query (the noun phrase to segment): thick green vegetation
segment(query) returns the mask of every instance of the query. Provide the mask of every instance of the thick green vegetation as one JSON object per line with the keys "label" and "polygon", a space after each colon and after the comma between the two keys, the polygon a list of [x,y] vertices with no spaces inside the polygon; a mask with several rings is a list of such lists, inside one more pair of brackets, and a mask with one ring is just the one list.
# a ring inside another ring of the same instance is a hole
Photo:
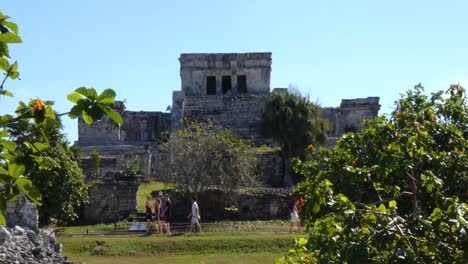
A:
{"label": "thick green vegetation", "polygon": [[[30,172],[29,177],[42,195],[42,205],[39,209],[39,220],[41,225],[47,225],[52,223],[65,224],[72,222],[76,219],[78,209],[87,199],[87,190],[84,180],[84,176],[77,163],[76,155],[69,146],[65,137],[61,132],[62,127],[58,118],[54,120],[48,119],[44,119],[44,125],[39,127],[26,120],[23,119],[9,125],[6,130],[17,144],[16,150],[12,153],[16,156],[15,160],[20,162],[25,166],[25,170]],[[48,147],[41,151],[41,157],[47,157],[47,167],[37,161],[37,157],[32,149],[18,142],[39,142],[45,145],[48,143]],[[42,135],[47,134],[47,139]]]}
{"label": "thick green vegetation", "polygon": [[286,93],[282,92],[272,93],[266,104],[263,119],[265,136],[271,137],[280,144],[283,157],[285,170],[283,184],[291,184],[297,180],[290,180],[291,172],[291,167],[290,160],[294,157],[302,157],[303,151],[308,145],[325,142],[327,138],[326,131],[326,122],[320,118],[320,108],[317,104],[312,102],[306,97],[300,94],[299,90],[291,89]]}
{"label": "thick green vegetation", "polygon": [[445,92],[434,93],[427,97],[419,84],[396,101],[396,108],[389,118],[381,117],[368,122],[362,132],[345,134],[333,149],[308,150],[308,160],[295,160],[295,169],[305,178],[294,191],[295,197],[301,197],[306,201],[300,213],[309,231],[309,240],[302,240],[285,258],[279,259],[279,263],[465,263],[468,258],[468,188],[468,105],[465,91],[460,85],[453,85]]}

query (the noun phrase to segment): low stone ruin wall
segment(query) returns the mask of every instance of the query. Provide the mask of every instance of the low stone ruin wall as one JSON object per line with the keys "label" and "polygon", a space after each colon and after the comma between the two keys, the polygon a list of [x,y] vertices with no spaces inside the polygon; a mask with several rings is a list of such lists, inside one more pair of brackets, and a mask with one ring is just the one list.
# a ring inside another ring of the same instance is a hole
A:
{"label": "low stone ruin wall", "polygon": [[62,247],[60,244],[55,244],[56,240],[53,230],[48,230],[34,231],[27,228],[16,226],[13,228],[7,228],[0,226],[0,263],[20,263],[37,264],[41,263],[68,264],[73,264],[67,258],[60,255]]}
{"label": "low stone ruin wall", "polygon": [[284,168],[284,164],[282,156],[280,151],[273,151],[256,155],[256,164],[255,168],[256,172],[255,172],[259,177],[259,183],[271,187],[281,187],[283,183]]}
{"label": "low stone ruin wall", "polygon": [[38,230],[38,214],[36,205],[33,203],[28,201],[24,195],[24,194],[20,193],[16,200],[8,201],[6,210],[3,213],[7,223],[7,227],[13,227],[17,225],[20,226],[26,227],[33,230]]}
{"label": "low stone ruin wall", "polygon": [[[233,196],[236,198],[231,201],[226,201],[224,194],[221,190],[209,190],[199,194],[197,200],[200,210],[200,214],[202,221],[239,220],[258,220],[281,219],[288,219],[293,200],[289,195],[290,189],[270,188],[257,188],[257,189],[246,191],[239,191]],[[171,221],[178,222],[188,222],[187,217],[191,211],[191,196],[175,191],[171,193],[171,199],[173,206]]]}
{"label": "low stone ruin wall", "polygon": [[139,184],[138,182],[126,181],[113,181],[109,182],[98,182],[92,185],[88,190],[89,198],[89,204],[85,205],[84,212],[84,221],[88,223],[96,223],[111,222],[128,217],[131,213],[136,213],[137,201],[137,192]]}

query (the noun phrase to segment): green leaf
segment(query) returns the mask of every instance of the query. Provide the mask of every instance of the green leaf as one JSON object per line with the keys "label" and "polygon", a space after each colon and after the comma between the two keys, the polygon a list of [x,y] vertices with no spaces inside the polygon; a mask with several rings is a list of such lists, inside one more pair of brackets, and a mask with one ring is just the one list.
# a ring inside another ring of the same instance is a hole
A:
{"label": "green leaf", "polygon": [[108,107],[105,107],[103,110],[113,121],[119,125],[122,125],[123,121],[123,120],[120,114],[116,112]]}
{"label": "green leaf", "polygon": [[0,174],[8,175],[8,171],[2,167],[0,165]]}
{"label": "green leaf", "polygon": [[25,169],[24,165],[13,163],[9,163],[8,166],[8,174],[13,177],[16,178],[24,174],[25,170]]}
{"label": "green leaf", "polygon": [[17,24],[9,21],[3,21],[3,25],[7,26],[10,30],[11,28],[11,31],[17,35],[18,35],[18,28]]}
{"label": "green leaf", "polygon": [[10,134],[7,132],[2,130],[1,132],[0,130],[0,138],[9,137]]}
{"label": "green leaf", "polygon": [[302,236],[297,243],[298,245],[302,247],[303,246],[307,245],[308,240],[306,238],[302,238]]}
{"label": "green leaf", "polygon": [[0,13],[0,20],[5,20],[9,18],[11,17],[4,14],[1,12]]}
{"label": "green leaf", "polygon": [[422,173],[420,177],[423,182],[427,181],[427,177],[423,174]]}
{"label": "green leaf", "polygon": [[49,107],[48,108],[47,106],[45,115],[49,118],[55,120],[56,120],[56,116],[54,111],[53,108]]}
{"label": "green leaf", "polygon": [[40,142],[34,142],[33,145],[37,151],[41,151],[49,147],[47,145]]}
{"label": "green leaf", "polygon": [[381,212],[386,212],[386,208],[384,204],[382,204],[384,203],[380,204],[380,206],[376,209]]}
{"label": "green leaf", "polygon": [[0,34],[0,42],[9,43],[20,43],[22,42],[21,38],[17,35],[13,33],[9,32],[5,32],[7,33]]}
{"label": "green leaf", "polygon": [[38,205],[41,205],[41,196],[40,192],[37,187],[34,186],[30,180],[24,177],[21,177],[16,180],[16,184],[21,191],[33,202]]}
{"label": "green leaf", "polygon": [[389,201],[389,208],[393,209],[396,208],[397,204],[398,203],[394,200],[390,200],[392,201]]}
{"label": "green leaf", "polygon": [[2,226],[6,226],[6,221],[5,217],[4,217],[2,212],[0,210],[0,223]]}
{"label": "green leaf", "polygon": [[85,123],[89,125],[93,123],[93,121],[92,117],[85,112],[86,111],[82,111],[82,117],[85,122]]}
{"label": "green leaf", "polygon": [[2,95],[4,95],[10,97],[14,97],[13,93],[9,91],[5,90],[1,90],[0,93]]}
{"label": "green leaf", "polygon": [[442,210],[440,208],[436,207],[431,214],[431,218],[432,222],[434,222],[438,220],[439,218],[440,220],[440,215],[442,212]]}
{"label": "green leaf", "polygon": [[116,94],[114,90],[110,89],[106,89],[99,95],[98,100],[98,102],[103,103],[113,103],[115,100]]}
{"label": "green leaf", "polygon": [[93,88],[88,88],[90,89],[83,87],[79,87],[81,88],[78,88],[74,91],[90,99],[95,100],[99,97],[98,96],[96,90]]}
{"label": "green leaf", "polygon": [[0,57],[0,70],[4,70],[7,71],[9,69],[10,65],[7,59],[6,59],[2,57]]}
{"label": "green leaf", "polygon": [[16,144],[14,142],[6,140],[0,140],[0,145],[4,147],[3,148],[7,150],[12,152],[15,151],[16,147]]}
{"label": "green leaf", "polygon": [[68,93],[67,98],[68,100],[74,103],[78,103],[79,100],[83,99],[81,95],[79,93],[75,92],[74,92],[69,94]]}
{"label": "green leaf", "polygon": [[19,72],[15,71],[11,72],[10,71],[9,78],[15,80],[13,79],[17,79],[20,75]]}

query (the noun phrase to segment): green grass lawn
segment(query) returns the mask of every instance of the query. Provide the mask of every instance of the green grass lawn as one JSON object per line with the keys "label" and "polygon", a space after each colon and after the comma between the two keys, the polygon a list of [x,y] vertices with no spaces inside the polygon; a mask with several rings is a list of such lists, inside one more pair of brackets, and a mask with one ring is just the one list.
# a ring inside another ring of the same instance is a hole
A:
{"label": "green grass lawn", "polygon": [[218,254],[214,255],[163,255],[141,256],[71,256],[70,259],[74,261],[85,262],[91,264],[125,264],[129,263],[136,264],[159,264],[157,263],[166,264],[168,263],[173,264],[217,264],[221,263],[226,264],[257,264],[274,263],[277,258],[283,256],[276,254],[247,254],[239,255]]}
{"label": "green grass lawn", "polygon": [[[259,220],[255,221],[226,221],[205,223],[201,222],[204,233],[222,233],[226,234],[249,233],[253,232],[256,233],[285,233],[289,231],[289,222],[285,220],[268,220],[262,221]],[[129,225],[125,220],[117,223],[115,227],[114,224],[103,224],[79,226],[59,227],[55,228],[56,232],[68,234],[85,234],[101,233],[114,231],[114,227],[119,231],[128,231]],[[186,231],[186,226],[183,230],[178,231]]]}
{"label": "green grass lawn", "polygon": [[84,261],[90,263],[166,263],[170,261],[171,264],[180,263],[273,263],[275,259],[283,255],[293,246],[293,241],[300,235],[282,234],[263,234],[235,235],[203,234],[201,235],[183,235],[168,237],[160,235],[145,236],[141,235],[113,236],[92,236],[58,237],[58,242],[63,244],[63,255],[67,256],[73,261]]}

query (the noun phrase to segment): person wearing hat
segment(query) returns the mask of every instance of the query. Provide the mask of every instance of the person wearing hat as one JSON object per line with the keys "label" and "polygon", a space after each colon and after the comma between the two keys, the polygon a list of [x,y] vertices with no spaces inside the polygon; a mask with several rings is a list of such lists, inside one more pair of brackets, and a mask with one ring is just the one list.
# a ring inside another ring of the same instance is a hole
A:
{"label": "person wearing hat", "polygon": [[146,235],[150,235],[151,233],[150,229],[151,227],[152,216],[151,203],[152,196],[150,195],[148,195],[146,201],[145,209],[146,227]]}

